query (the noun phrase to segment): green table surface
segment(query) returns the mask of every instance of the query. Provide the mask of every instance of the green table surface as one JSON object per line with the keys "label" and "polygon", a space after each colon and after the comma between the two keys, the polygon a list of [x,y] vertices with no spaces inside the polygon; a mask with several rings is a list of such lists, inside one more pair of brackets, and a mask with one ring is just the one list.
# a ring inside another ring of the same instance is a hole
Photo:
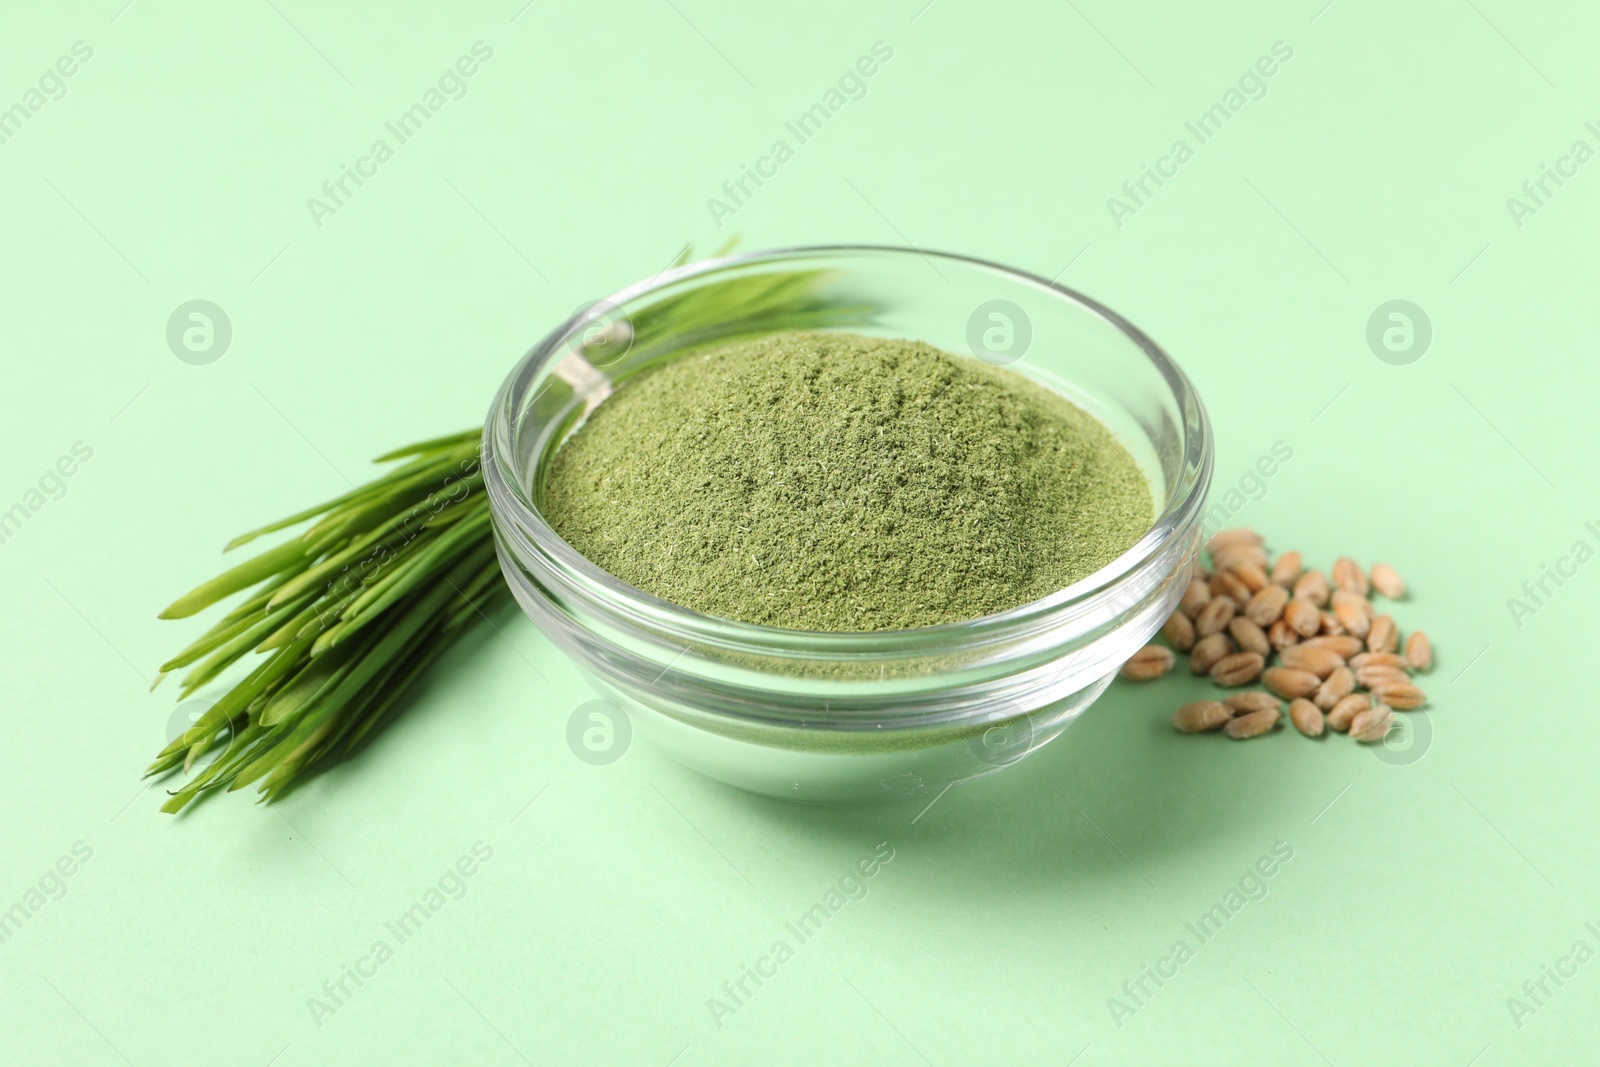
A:
{"label": "green table surface", "polygon": [[[367,5],[100,0],[9,8],[0,18],[0,428],[0,510],[23,506],[0,549],[0,710],[5,726],[0,909],[14,909],[0,953],[0,1062],[8,1064],[696,1063],[1593,1063],[1600,995],[1600,866],[1595,849],[1594,619],[1600,580],[1592,312],[1600,186],[1596,18],[1581,5],[1478,0],[1043,4],[952,0],[764,5],[702,0]],[[658,271],[687,241],[706,252],[737,231],[746,248],[857,241],[965,251],[1062,279],[1125,313],[1168,348],[1198,384],[1217,428],[1216,495],[1238,486],[1237,517],[1325,566],[1340,552],[1396,563],[1414,591],[1394,612],[1437,646],[1426,725],[1393,750],[1280,733],[1247,744],[1175,735],[1168,712],[1208,688],[1186,676],[1114,688],[1056,743],[1006,773],[885,808],[818,811],[747,796],[684,770],[641,743],[605,767],[580,762],[564,743],[568,715],[592,695],[573,667],[514,610],[451,654],[410,712],[362,758],[267,808],[235,793],[174,820],[138,773],[166,739],[174,692],[146,693],[155,667],[202,625],[154,618],[171,597],[216,570],[229,536],[346,488],[388,446],[476,424],[511,362],[573,307]],[[207,363],[176,358],[166,324],[191,299],[221,307],[232,335]],[[1422,308],[1431,342],[1381,359],[1367,341],[1369,318],[1392,299]],[[803,945],[786,928],[875,850],[892,858]],[[804,144],[785,127],[833,91],[837,110]],[[775,172],[735,206],[721,190],[748,166]],[[1281,441],[1293,455],[1257,486],[1249,472]],[[368,175],[333,202],[322,190],[348,167]],[[724,988],[759,966],[769,975],[735,1003]],[[426,118],[403,141],[388,128],[420,101]],[[1228,921],[1202,939],[1191,926],[1221,902]],[[891,55],[859,82],[845,76],[876,48]],[[1219,103],[1208,137],[1189,129]]]}

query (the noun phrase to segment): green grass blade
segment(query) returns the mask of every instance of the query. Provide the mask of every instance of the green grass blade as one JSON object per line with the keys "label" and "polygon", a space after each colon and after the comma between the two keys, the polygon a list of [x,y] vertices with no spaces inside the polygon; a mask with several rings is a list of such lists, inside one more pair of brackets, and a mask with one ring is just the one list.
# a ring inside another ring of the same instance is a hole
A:
{"label": "green grass blade", "polygon": [[381,463],[424,453],[438,451],[456,451],[463,444],[472,444],[475,450],[482,433],[481,429],[474,429],[415,443],[386,453],[376,458],[374,462]]}
{"label": "green grass blade", "polygon": [[[182,681],[180,699],[184,698],[215,678],[245,654],[259,647],[259,642],[268,635],[278,626],[279,616],[264,616],[253,626],[238,634],[235,638],[219,648],[206,660],[187,674]],[[288,610],[296,610],[293,605]]]}
{"label": "green grass blade", "polygon": [[173,619],[187,617],[233,594],[280,573],[304,566],[307,560],[299,545],[292,541],[263,552],[197,587],[189,593],[175,601],[159,614],[160,619]]}
{"label": "green grass blade", "polygon": [[396,483],[413,477],[420,467],[436,462],[435,457],[426,456],[412,464],[407,464],[325,502],[236,537],[226,545],[224,551],[229,551],[266,534],[279,531],[329,512],[354,504],[369,496],[381,493]]}

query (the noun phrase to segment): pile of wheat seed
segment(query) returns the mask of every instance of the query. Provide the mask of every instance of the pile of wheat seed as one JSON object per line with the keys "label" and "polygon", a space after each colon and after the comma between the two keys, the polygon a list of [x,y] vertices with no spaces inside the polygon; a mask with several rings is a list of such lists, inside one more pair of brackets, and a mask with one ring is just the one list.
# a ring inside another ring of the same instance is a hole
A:
{"label": "pile of wheat seed", "polygon": [[1319,571],[1303,569],[1301,552],[1289,551],[1269,561],[1263,537],[1251,529],[1222,530],[1206,543],[1212,567],[1199,569],[1161,632],[1170,646],[1147,644],[1122,667],[1122,677],[1135,681],[1154,679],[1171,671],[1178,652],[1187,654],[1191,673],[1208,676],[1221,688],[1243,687],[1258,681],[1267,691],[1240,691],[1221,700],[1202,700],[1184,705],[1173,714],[1174,728],[1189,734],[1223,729],[1231,739],[1248,739],[1271,731],[1282,719],[1282,700],[1289,700],[1289,720],[1307,737],[1320,737],[1328,728],[1367,743],[1381,741],[1394,724],[1394,712],[1417,709],[1427,696],[1412,680],[1412,672],[1428,671],[1432,662],[1431,643],[1420,629],[1403,641],[1393,617],[1380,613],[1368,597],[1373,590],[1389,600],[1404,597],[1406,585],[1389,564],[1373,564],[1370,576],[1351,557],[1340,557],[1331,568],[1332,582]]}

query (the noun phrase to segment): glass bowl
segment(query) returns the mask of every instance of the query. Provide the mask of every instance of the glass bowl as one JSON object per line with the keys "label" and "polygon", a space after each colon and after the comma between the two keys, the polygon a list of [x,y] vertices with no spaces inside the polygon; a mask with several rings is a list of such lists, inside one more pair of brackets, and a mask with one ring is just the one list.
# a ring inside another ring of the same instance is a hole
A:
{"label": "glass bowl", "polygon": [[[812,803],[913,797],[1010,766],[1056,737],[1104,690],[1121,664],[1152,637],[1174,608],[1197,562],[1201,510],[1214,462],[1208,419],[1190,381],[1161,349],[1127,320],[1083,295],[1018,270],[967,257],[899,248],[856,246],[783,249],[728,257],[673,269],[623,290],[575,315],[536,345],[514,368],[493,402],[483,437],[483,462],[501,567],[524,613],[584,670],[630,731],[648,738],[691,768],[745,790]],[[1116,561],[1070,587],[1019,608],[971,621],[895,632],[805,632],[742,623],[682,608],[633,587],[597,567],[559,537],[539,511],[550,459],[585,416],[627,378],[707,344],[795,329],[834,330],[920,340],[956,354],[1009,366],[1055,388],[1105,423],[1131,453],[1151,484],[1155,523]]]}

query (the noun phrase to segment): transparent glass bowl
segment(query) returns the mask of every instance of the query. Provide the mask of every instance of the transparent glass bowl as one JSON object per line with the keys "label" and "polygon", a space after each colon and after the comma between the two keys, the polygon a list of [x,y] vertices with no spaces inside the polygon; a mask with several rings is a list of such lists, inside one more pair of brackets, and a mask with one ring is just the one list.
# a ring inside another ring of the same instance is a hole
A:
{"label": "transparent glass bowl", "polygon": [[[1119,666],[1154,634],[1174,608],[1198,558],[1200,513],[1211,474],[1212,444],[1207,416],[1190,382],[1164,352],[1129,322],[1087,297],[1023,272],[966,257],[886,247],[813,247],[751,253],[674,269],[618,293],[555,329],[519,362],[498,393],[486,423],[483,454],[500,562],[519,605],[542,631],[582,667],[633,728],[697,771],[750,791],[813,803],[912,797],[1009,766],[1056,737],[1105,689]],[[1018,370],[1050,385],[1104,422],[1128,448],[1151,483],[1156,520],[1139,542],[1101,571],[1044,599],[986,618],[929,628],[867,633],[807,632],[752,625],[702,614],[658,599],[602,571],[560,538],[539,511],[550,458],[591,409],[627,378],[703,345],[793,329],[839,330],[916,340]]]}

